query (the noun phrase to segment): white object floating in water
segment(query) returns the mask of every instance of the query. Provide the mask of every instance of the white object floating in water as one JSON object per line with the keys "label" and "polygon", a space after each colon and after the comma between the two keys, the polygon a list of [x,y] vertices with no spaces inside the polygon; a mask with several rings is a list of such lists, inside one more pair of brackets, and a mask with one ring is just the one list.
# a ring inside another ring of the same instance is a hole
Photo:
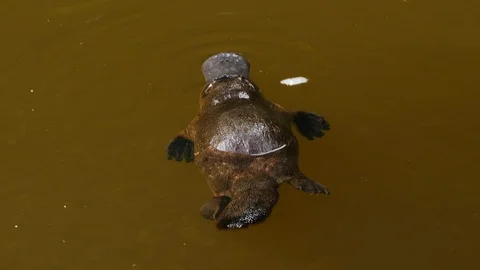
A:
{"label": "white object floating in water", "polygon": [[288,78],[281,81],[279,82],[285,85],[292,86],[292,85],[296,85],[300,84],[305,83],[309,80],[308,79],[304,77],[295,77],[291,78]]}

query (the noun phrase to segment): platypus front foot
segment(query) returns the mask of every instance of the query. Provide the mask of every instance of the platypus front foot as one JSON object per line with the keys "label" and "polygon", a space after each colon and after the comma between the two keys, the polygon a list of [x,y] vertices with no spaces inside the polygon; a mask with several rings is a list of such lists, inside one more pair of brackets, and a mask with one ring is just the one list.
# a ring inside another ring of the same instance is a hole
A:
{"label": "platypus front foot", "polygon": [[173,157],[177,161],[182,161],[183,159],[187,162],[190,162],[194,160],[194,145],[193,141],[182,136],[177,136],[168,144],[167,151],[167,156],[170,161]]}
{"label": "platypus front foot", "polygon": [[301,134],[310,140],[314,140],[314,137],[320,138],[324,135],[324,131],[330,130],[330,126],[328,122],[321,116],[310,112],[299,111],[294,114],[293,119],[298,130]]}

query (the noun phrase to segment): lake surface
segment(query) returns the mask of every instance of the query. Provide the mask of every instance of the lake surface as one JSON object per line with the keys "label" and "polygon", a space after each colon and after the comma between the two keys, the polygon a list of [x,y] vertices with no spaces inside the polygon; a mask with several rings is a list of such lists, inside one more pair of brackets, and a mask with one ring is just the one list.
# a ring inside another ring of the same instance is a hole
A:
{"label": "lake surface", "polygon": [[[304,269],[480,269],[480,140],[480,93],[480,1],[353,0],[241,1],[64,0],[58,1],[4,0],[0,5],[0,182],[0,269],[10,270],[205,269]],[[197,113],[199,95],[204,83],[200,68],[206,58],[223,50],[243,53],[251,62],[251,76],[268,98],[290,109],[299,109],[323,114],[333,128],[320,140],[309,141],[300,136],[300,167],[305,174],[330,188],[332,196],[309,196],[287,185],[280,187],[280,200],[267,222],[239,231],[219,231],[199,215],[199,207],[212,196],[197,166],[166,160],[165,146]],[[283,79],[297,76],[309,78],[308,83],[291,87],[280,84]]]}

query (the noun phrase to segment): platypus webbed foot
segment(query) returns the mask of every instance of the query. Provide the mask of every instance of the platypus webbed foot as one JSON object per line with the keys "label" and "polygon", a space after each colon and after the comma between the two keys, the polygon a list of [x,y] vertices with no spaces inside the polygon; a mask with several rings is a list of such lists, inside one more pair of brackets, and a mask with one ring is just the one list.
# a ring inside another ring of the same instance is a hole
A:
{"label": "platypus webbed foot", "polygon": [[320,138],[320,137],[324,136],[324,131],[330,130],[330,126],[328,122],[321,116],[310,112],[299,111],[294,114],[294,121],[297,128],[300,133],[304,136],[310,140],[314,140],[314,137]]}
{"label": "platypus webbed foot", "polygon": [[200,213],[205,219],[209,220],[214,221],[217,217],[223,210],[228,204],[231,200],[229,197],[225,196],[220,196],[218,197],[214,197],[210,200],[205,203],[200,209]]}
{"label": "platypus webbed foot", "polygon": [[181,136],[177,136],[168,144],[167,151],[167,156],[170,161],[173,157],[177,161],[182,161],[183,159],[187,162],[190,162],[194,160],[194,144],[191,140]]}
{"label": "platypus webbed foot", "polygon": [[312,194],[321,194],[330,195],[330,192],[327,187],[317,182],[304,177],[305,178],[295,178],[288,181],[289,184],[295,188],[301,191]]}

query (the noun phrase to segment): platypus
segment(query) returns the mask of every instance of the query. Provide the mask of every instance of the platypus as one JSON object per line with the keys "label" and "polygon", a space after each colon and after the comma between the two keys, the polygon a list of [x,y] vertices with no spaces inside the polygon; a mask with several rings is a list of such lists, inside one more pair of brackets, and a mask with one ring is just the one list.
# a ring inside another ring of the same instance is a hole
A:
{"label": "platypus", "polygon": [[209,57],[202,65],[202,72],[206,83],[200,94],[200,108],[198,113],[186,128],[180,132],[168,143],[167,154],[169,160],[192,162],[197,164],[205,177],[214,196],[200,208],[201,215],[208,220],[215,221],[218,229],[232,229],[245,228],[252,224],[260,223],[268,217],[279,198],[278,190],[279,184],[286,183],[301,191],[313,194],[331,194],[326,186],[310,179],[301,172],[298,163],[299,144],[291,128],[295,125],[299,133],[310,140],[322,137],[330,126],[323,116],[310,112],[298,110],[288,110],[273,102],[266,99],[258,87],[250,78],[250,64],[241,54],[224,52]]}

